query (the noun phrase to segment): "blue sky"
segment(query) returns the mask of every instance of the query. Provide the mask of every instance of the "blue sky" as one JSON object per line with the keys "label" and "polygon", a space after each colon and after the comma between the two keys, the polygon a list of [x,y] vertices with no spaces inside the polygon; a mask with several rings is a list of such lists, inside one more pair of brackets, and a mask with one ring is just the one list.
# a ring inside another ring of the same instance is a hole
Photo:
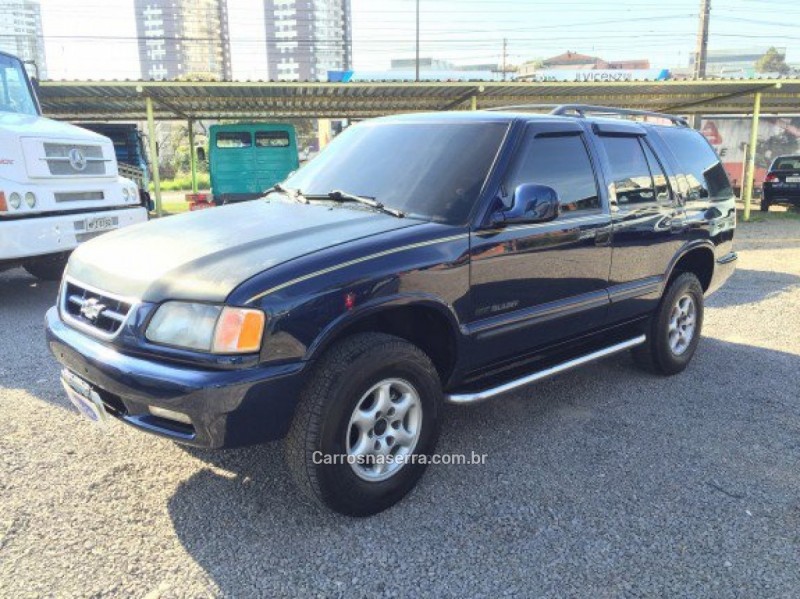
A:
{"label": "blue sky", "polygon": [[[695,43],[700,0],[619,0],[613,3],[588,0],[563,0],[557,3],[532,0],[421,0],[421,55],[449,60],[458,64],[501,61],[503,38],[507,38],[509,63],[556,55],[568,50],[600,56],[607,59],[650,58],[653,69],[687,65]],[[59,78],[139,78],[133,0],[41,0],[50,77]],[[773,45],[786,48],[788,62],[800,63],[800,3],[796,0],[712,0],[710,49],[747,49]],[[372,70],[388,68],[390,58],[414,56],[415,0],[352,0],[353,14],[354,67]],[[240,78],[256,78],[263,70],[263,16],[259,9],[262,0],[228,0],[235,74]]]}

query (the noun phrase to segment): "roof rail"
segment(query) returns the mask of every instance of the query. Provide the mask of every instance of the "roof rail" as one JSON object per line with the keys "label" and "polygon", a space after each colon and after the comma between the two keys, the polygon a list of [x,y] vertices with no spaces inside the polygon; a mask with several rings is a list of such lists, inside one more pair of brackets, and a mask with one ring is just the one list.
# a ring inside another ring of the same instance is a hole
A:
{"label": "roof rail", "polygon": [[592,114],[599,116],[606,115],[631,116],[637,116],[658,118],[670,121],[673,125],[688,127],[688,122],[683,117],[662,113],[640,110],[593,105],[575,104],[520,104],[488,108],[483,110],[494,111],[545,109],[551,108],[548,114],[562,116],[576,116],[582,118]]}
{"label": "roof rail", "polygon": [[556,115],[569,116],[571,112],[584,119],[588,114],[603,115],[636,116],[651,117],[663,119],[670,121],[674,125],[688,127],[688,123],[685,118],[668,114],[649,111],[593,105],[573,104],[562,104],[553,109],[549,114]]}

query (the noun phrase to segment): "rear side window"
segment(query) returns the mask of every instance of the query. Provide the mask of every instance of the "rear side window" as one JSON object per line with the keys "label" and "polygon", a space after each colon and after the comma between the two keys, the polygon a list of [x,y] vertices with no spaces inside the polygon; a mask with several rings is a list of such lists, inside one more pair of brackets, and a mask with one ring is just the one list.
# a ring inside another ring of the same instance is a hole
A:
{"label": "rear side window", "polygon": [[656,196],[653,180],[643,148],[637,136],[600,136],[599,140],[604,148],[609,161],[613,185],[618,205],[624,205],[650,203],[655,202]]}
{"label": "rear side window", "polygon": [[733,196],[733,192],[724,169],[717,155],[702,135],[692,129],[672,127],[666,127],[658,129],[658,134],[668,146],[675,157],[682,173],[688,183],[688,187],[685,191],[688,200],[709,199],[727,199]]}
{"label": "rear side window", "polygon": [[288,132],[284,131],[255,131],[255,143],[256,147],[288,147],[290,144],[290,140]]}
{"label": "rear side window", "polygon": [[783,157],[776,159],[774,164],[771,170],[800,170],[800,157]]}
{"label": "rear side window", "polygon": [[253,144],[250,132],[218,132],[216,136],[216,148],[244,148],[249,147]]}
{"label": "rear side window", "polygon": [[531,132],[524,142],[518,153],[518,158],[506,177],[504,184],[506,203],[510,203],[515,189],[522,184],[533,183],[550,186],[558,193],[562,210],[566,212],[601,208],[595,176],[588,153],[581,136],[575,135],[536,136]]}

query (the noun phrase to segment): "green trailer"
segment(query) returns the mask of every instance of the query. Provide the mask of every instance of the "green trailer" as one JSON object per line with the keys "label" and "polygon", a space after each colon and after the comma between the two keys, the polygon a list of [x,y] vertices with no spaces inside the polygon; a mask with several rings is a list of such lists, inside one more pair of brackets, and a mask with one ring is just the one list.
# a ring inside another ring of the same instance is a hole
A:
{"label": "green trailer", "polygon": [[218,205],[261,197],[265,190],[282,181],[293,171],[299,167],[299,160],[296,133],[293,125],[264,123],[237,123],[239,124],[211,125],[209,133],[209,171],[214,202]]}

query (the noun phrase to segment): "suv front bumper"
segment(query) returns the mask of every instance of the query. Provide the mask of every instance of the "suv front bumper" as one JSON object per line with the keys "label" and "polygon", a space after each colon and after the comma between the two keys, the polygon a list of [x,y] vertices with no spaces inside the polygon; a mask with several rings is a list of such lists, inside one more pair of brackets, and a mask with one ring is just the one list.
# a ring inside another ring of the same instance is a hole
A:
{"label": "suv front bumper", "polygon": [[[233,370],[213,370],[173,364],[121,353],[115,348],[70,327],[61,320],[57,308],[53,307],[46,314],[47,339],[50,350],[63,367],[88,382],[100,397],[107,411],[113,416],[134,427],[191,445],[216,448],[246,445],[282,438],[288,431],[307,363],[303,362],[272,366],[262,366]],[[187,415],[191,420],[191,426],[151,415],[149,405]]]}

